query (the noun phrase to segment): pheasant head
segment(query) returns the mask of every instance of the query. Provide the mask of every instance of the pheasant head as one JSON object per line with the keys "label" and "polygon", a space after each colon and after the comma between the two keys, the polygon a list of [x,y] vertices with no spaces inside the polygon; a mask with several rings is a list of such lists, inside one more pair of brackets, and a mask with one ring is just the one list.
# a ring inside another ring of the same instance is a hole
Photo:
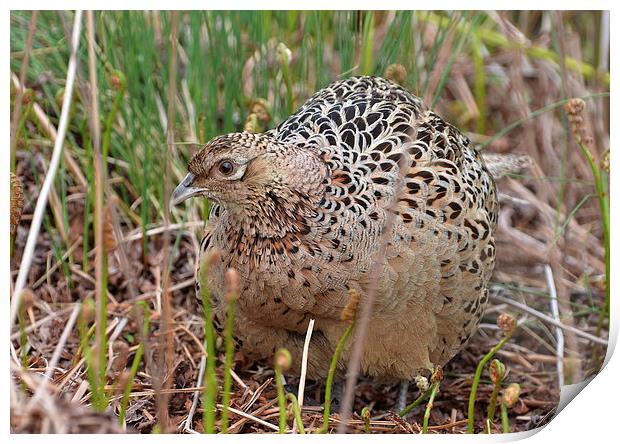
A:
{"label": "pheasant head", "polygon": [[176,205],[191,197],[203,196],[222,206],[238,222],[242,224],[251,220],[267,231],[281,231],[289,220],[304,213],[304,209],[313,208],[323,195],[326,181],[327,167],[317,151],[279,141],[266,134],[242,133],[233,133],[214,138],[205,145],[191,160],[188,168],[189,172],[173,192],[171,205]]}

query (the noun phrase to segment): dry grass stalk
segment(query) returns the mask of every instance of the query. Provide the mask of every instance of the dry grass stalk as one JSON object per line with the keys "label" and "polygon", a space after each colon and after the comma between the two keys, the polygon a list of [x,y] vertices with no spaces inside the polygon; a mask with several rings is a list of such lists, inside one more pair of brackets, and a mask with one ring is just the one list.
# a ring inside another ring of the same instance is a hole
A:
{"label": "dry grass stalk", "polygon": [[[42,127],[55,145],[58,137],[59,130],[56,129],[45,112],[38,103],[34,102],[32,106],[33,115],[40,127]],[[87,189],[87,182],[78,164],[70,150],[63,150],[62,154],[69,170],[83,189]],[[11,77],[15,91],[24,91],[25,87],[23,83],[11,72]],[[63,97],[63,104],[64,102],[64,95]]]}
{"label": "dry grass stalk", "polygon": [[182,430],[189,433],[195,433],[194,429],[192,428],[193,420],[194,415],[197,407],[199,398],[201,393],[201,387],[204,376],[206,365],[206,352],[201,357],[201,358],[198,376],[196,383],[196,391],[194,394],[191,406],[187,416],[185,420],[181,422]]}
{"label": "dry grass stalk", "polygon": [[[106,253],[104,241],[104,227],[105,221],[103,199],[104,201],[105,179],[101,151],[101,141],[96,64],[94,24],[94,11],[87,11],[88,59],[90,90],[90,126],[91,138],[94,160],[95,200],[94,211],[95,269],[96,327],[94,356],[98,357],[105,356],[105,326],[102,319],[107,315],[106,311],[107,287],[104,277],[105,257]],[[93,359],[95,373],[99,381],[105,382],[105,367],[101,359]]]}
{"label": "dry grass stalk", "polygon": [[[559,304],[560,314],[560,318],[563,324],[574,328],[575,324],[570,298],[570,293],[563,278],[566,274],[565,269],[562,265],[562,257],[567,255],[562,255],[563,243],[558,252],[552,252],[550,260],[550,266],[554,276],[558,276],[555,282],[556,290],[556,296]],[[583,374],[579,341],[576,334],[572,329],[567,329],[565,337],[566,351],[568,355],[568,359],[565,369],[565,374],[568,384],[577,383],[583,379]]]}
{"label": "dry grass stalk", "polygon": [[[278,427],[253,415],[231,407],[228,407],[230,411],[242,417],[255,422],[264,426],[276,432],[280,430]],[[224,407],[220,404],[217,404],[217,408],[221,410]]]}
{"label": "dry grass stalk", "polygon": [[[172,311],[170,299],[170,265],[171,247],[170,230],[165,230],[164,235],[164,240],[162,260],[162,310],[160,324],[158,363],[158,370],[154,380],[158,393],[156,397],[157,409],[157,418],[161,433],[167,433],[169,422],[168,404],[170,396],[164,392],[170,388],[172,381],[168,372],[172,372],[174,357],[174,340],[171,326],[172,322]],[[170,50],[168,88],[168,104],[166,129],[167,137],[166,163],[164,185],[164,206],[163,211],[164,225],[168,226],[170,222],[170,195],[171,171],[173,159],[174,141],[174,118],[176,94],[177,56],[178,11],[173,11],[171,17]]]}
{"label": "dry grass stalk", "polygon": [[[277,397],[267,402],[250,412],[251,415],[256,416],[260,415],[272,408],[278,401]],[[239,432],[240,428],[250,420],[243,417],[241,419],[231,425],[230,430],[231,433],[235,433]],[[273,378],[269,378],[257,389],[256,393],[260,396],[265,389],[273,383]],[[240,410],[247,412],[249,409],[254,404],[256,400],[253,395],[251,400],[243,406]]]}
{"label": "dry grass stalk", "polygon": [[[52,432],[67,433],[67,424],[60,417],[60,412],[56,405],[56,400],[48,390],[39,390],[42,384],[47,384],[43,376],[37,373],[25,371],[19,364],[11,361],[11,370],[14,374],[18,375],[21,380],[31,391],[35,393],[39,392],[41,397],[38,403],[25,403],[23,397],[21,396],[22,392],[12,391],[11,404],[11,421],[14,428],[21,432],[28,430],[32,430],[38,433],[48,433]],[[42,410],[46,413],[43,415],[39,414]],[[48,385],[47,388],[51,389],[54,387]],[[33,421],[36,425],[32,425]]]}
{"label": "dry grass stalk", "polygon": [[[122,244],[140,240],[146,235],[147,237],[161,234],[167,231],[174,231],[186,229],[194,229],[205,226],[203,221],[191,221],[191,222],[172,224],[149,229],[145,233],[139,228],[121,237],[119,242]],[[186,234],[195,239],[195,235],[190,231],[184,231],[183,234]]]}
{"label": "dry grass stalk", "polygon": [[[558,382],[558,388],[561,389],[564,383],[564,337],[562,329],[557,326],[555,330],[556,340],[556,363]],[[560,322],[560,318],[557,295],[552,268],[546,264],[544,269],[550,296],[550,303],[552,316],[556,321]]]}
{"label": "dry grass stalk", "polygon": [[[300,410],[303,406],[305,387],[307,367],[308,353],[309,348],[314,326],[315,320],[311,319],[308,324],[302,355],[302,362],[300,374],[300,378],[297,397],[299,404]],[[298,427],[296,418],[293,423],[293,433],[297,433]]]}
{"label": "dry grass stalk", "polygon": [[13,297],[11,302],[10,325],[14,325],[20,303],[22,290],[25,286],[32,261],[36,244],[48,198],[59,164],[61,154],[63,150],[63,144],[68,124],[71,100],[77,65],[77,52],[81,27],[82,10],[77,10],[75,15],[72,38],[73,44],[67,72],[66,90],[63,102],[57,137],[55,143],[51,161],[37,201],[31,225],[15,285]]}
{"label": "dry grass stalk", "polygon": [[[576,275],[587,274],[589,269],[604,269],[604,263],[600,258],[604,257],[604,250],[595,236],[571,218],[566,226],[570,229],[575,242],[580,248],[565,251],[564,259],[567,271]],[[511,244],[513,249],[519,250],[529,256],[528,261],[542,263],[547,263],[549,259],[549,247],[554,244],[555,231],[548,231],[542,241],[533,237],[539,235],[538,231],[523,230],[511,225],[510,218],[513,210],[505,206],[500,218],[498,238],[502,239],[508,235],[506,242]],[[518,196],[524,200],[531,203],[544,219],[546,223],[545,227],[553,227],[556,216],[556,212],[550,205],[543,201],[523,184],[513,179],[508,179],[507,187],[513,196]],[[538,167],[534,164],[535,177],[540,180],[544,179]],[[566,219],[565,212],[560,212],[559,219]],[[573,247],[569,243],[566,247]],[[584,255],[584,249],[588,254]],[[577,254],[581,254],[580,258]]]}
{"label": "dry grass stalk", "polygon": [[49,282],[51,276],[62,264],[65,261],[72,255],[75,250],[81,243],[83,239],[81,234],[75,241],[67,250],[63,255],[60,260],[57,260],[52,266],[47,268],[46,273],[42,275],[39,279],[32,284],[31,287],[34,290],[41,286],[44,282]]}
{"label": "dry grass stalk", "polygon": [[565,331],[571,332],[578,336],[579,336],[592,342],[606,346],[608,345],[608,341],[604,339],[578,329],[571,325],[564,324],[526,305],[520,303],[509,298],[506,298],[498,294],[490,293],[490,299],[494,299],[498,301],[512,306],[522,311],[532,315],[549,324],[563,329]]}

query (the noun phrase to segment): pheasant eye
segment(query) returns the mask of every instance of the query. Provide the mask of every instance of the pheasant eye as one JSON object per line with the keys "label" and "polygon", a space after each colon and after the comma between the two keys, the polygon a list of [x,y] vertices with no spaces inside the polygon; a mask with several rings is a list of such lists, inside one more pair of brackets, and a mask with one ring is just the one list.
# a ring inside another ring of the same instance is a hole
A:
{"label": "pheasant eye", "polygon": [[232,162],[226,160],[220,162],[218,168],[220,173],[225,176],[228,176],[232,174],[234,170],[234,166],[233,166]]}

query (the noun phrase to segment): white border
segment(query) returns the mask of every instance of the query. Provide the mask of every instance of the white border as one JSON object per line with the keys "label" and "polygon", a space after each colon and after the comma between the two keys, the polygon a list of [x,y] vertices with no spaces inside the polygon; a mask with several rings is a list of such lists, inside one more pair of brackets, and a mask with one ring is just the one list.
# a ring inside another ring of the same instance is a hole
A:
{"label": "white border", "polygon": [[[617,286],[612,278],[612,329],[606,367],[546,428],[530,437],[528,442],[546,444],[550,442],[609,442],[612,434],[617,433],[618,405],[620,398],[620,358],[612,355],[618,332],[619,312],[618,294],[613,291]],[[0,186],[4,197],[0,199],[0,225],[0,250],[5,252],[0,258],[0,269],[6,278],[2,278],[3,294],[7,310],[0,321],[3,340],[8,340],[9,260],[8,256],[9,244],[8,234],[9,192],[8,178],[10,121],[9,84],[9,51],[10,9],[70,9],[81,8],[104,9],[122,9],[128,6],[138,9],[196,9],[223,6],[219,3],[179,0],[172,2],[136,0],[132,2],[111,0],[105,2],[79,1],[46,2],[25,0],[2,5],[1,20],[5,33],[1,43],[4,85],[0,90],[2,105],[2,125],[4,137],[1,153],[5,179],[0,179]],[[593,0],[587,2],[567,1],[559,2],[523,0],[519,2],[508,2],[483,0],[467,3],[460,1],[445,1],[438,3],[393,1],[371,2],[363,0],[338,2],[318,0],[301,4],[282,1],[256,2],[228,0],[225,4],[228,9],[289,9],[293,7],[303,9],[328,9],[336,5],[340,9],[422,9],[432,6],[442,9],[461,9],[465,7],[484,9],[611,9],[611,68],[612,76],[620,70],[617,47],[614,41],[620,22],[614,7],[617,2]],[[398,441],[429,440],[448,442],[485,442],[514,441],[531,435],[526,432],[507,436],[497,435],[432,435],[428,436],[390,435],[381,435],[381,439]],[[8,352],[0,377],[3,397],[2,404],[3,435],[9,435],[9,404],[8,385],[9,377]],[[256,443],[262,441],[302,439],[299,435],[235,435],[217,437],[216,441]],[[189,435],[181,437],[170,435],[165,436],[141,437],[128,435],[115,437],[118,442],[133,442],[137,439],[165,442],[177,442],[181,440],[212,440],[216,437]],[[343,442],[350,438],[344,435],[314,436],[305,438],[332,443]],[[82,442],[83,436],[46,436],[44,440],[52,442]],[[611,122],[617,121],[618,91],[613,87],[611,97]],[[41,437],[22,435],[11,435],[8,439],[17,442],[43,439]],[[93,442],[107,442],[110,437],[92,435],[87,438]],[[614,221],[618,221],[616,207],[611,205],[611,226],[615,227]],[[377,435],[355,435],[356,440],[376,440]],[[611,189],[619,190],[618,178],[611,175]],[[612,257],[617,245],[616,237],[612,231]],[[613,131],[611,137],[611,146],[617,146],[618,139]],[[612,276],[617,276],[618,268],[612,260]]]}
{"label": "white border", "polygon": [[11,2],[4,8],[21,10],[38,9],[45,10],[74,9],[98,9],[103,10],[126,9],[152,9],[169,10],[173,9],[186,10],[198,9],[249,10],[263,9],[282,10],[292,9],[309,10],[326,10],[330,9],[351,10],[359,10],[424,9],[449,10],[477,9],[484,10],[588,10],[613,9],[615,1],[609,0],[591,0],[587,2],[574,0],[556,1],[546,1],[524,0],[517,2],[512,2],[500,0],[477,0],[473,2],[466,2],[454,0],[445,0],[433,3],[419,1],[385,0],[380,2],[365,0],[341,0],[336,3],[332,0],[316,0],[294,3],[282,0],[272,0],[261,2],[242,0],[229,0],[225,3],[190,0],[177,0],[173,2],[160,0],[134,0],[130,2],[118,0],[99,1],[85,0],[68,0],[51,2],[42,0],[25,0],[17,2]]}

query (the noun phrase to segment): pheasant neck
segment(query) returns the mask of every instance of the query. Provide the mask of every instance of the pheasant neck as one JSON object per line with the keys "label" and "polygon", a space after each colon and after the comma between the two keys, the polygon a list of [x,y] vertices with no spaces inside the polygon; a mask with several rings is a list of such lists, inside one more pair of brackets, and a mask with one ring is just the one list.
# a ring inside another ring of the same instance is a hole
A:
{"label": "pheasant neck", "polygon": [[273,153],[266,168],[271,171],[267,179],[248,184],[248,195],[243,199],[244,203],[229,209],[232,224],[242,231],[245,236],[275,239],[282,238],[291,232],[303,235],[310,233],[312,221],[317,215],[317,209],[325,194],[327,183],[327,167],[319,155],[310,149],[287,145],[282,152]]}

